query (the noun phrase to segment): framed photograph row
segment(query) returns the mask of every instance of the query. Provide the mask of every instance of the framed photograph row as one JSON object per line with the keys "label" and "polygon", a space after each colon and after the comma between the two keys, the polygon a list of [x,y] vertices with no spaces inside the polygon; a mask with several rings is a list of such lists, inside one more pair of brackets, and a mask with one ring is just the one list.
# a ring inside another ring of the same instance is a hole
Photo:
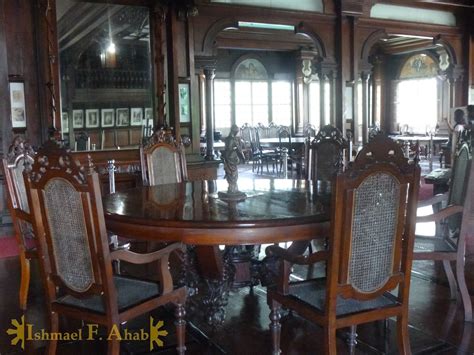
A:
{"label": "framed photograph row", "polygon": [[[72,111],[72,121],[74,129],[81,128],[98,128],[138,126],[142,126],[153,117],[152,110],[151,108],[139,108],[124,108],[88,109],[84,110],[80,109],[76,109]],[[62,112],[62,127],[63,131],[69,130],[69,119],[67,112]]]}

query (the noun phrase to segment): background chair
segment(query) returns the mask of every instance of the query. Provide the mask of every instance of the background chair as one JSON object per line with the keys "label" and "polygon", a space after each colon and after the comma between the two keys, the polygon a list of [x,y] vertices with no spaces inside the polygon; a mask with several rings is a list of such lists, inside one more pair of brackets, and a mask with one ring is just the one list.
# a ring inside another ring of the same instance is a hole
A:
{"label": "background chair", "polygon": [[[284,170],[285,165],[283,149],[286,149],[287,158],[286,165],[289,169],[287,170],[295,171],[297,176],[299,178],[302,170],[303,160],[303,152],[295,149],[292,143],[291,131],[289,127],[281,126],[278,132],[279,146],[278,151],[279,155],[280,167],[281,165],[280,171]],[[287,171],[283,171],[284,178],[287,176]]]}
{"label": "background chair", "polygon": [[[324,353],[336,355],[336,329],[350,326],[355,330],[355,325],[396,316],[399,352],[403,354],[410,354],[408,331],[408,303],[416,212],[416,205],[420,173],[419,165],[408,163],[398,145],[389,138],[379,135],[362,149],[350,170],[338,175],[333,187],[331,223],[332,234],[327,250],[319,251],[308,256],[297,256],[277,246],[267,247],[267,254],[278,255],[283,259],[278,286],[268,288],[268,303],[271,308],[270,319],[270,329],[272,334],[273,354],[279,354],[280,328],[280,306],[295,311],[305,318],[321,325],[324,329]],[[327,267],[327,277],[316,278],[297,282],[288,282],[292,264],[311,264],[325,260]],[[394,295],[391,291],[398,288]]]}
{"label": "background chair", "polygon": [[142,175],[143,183],[150,186],[163,184],[183,182],[187,180],[187,169],[185,155],[183,145],[175,140],[170,130],[161,129],[156,131],[145,143],[140,149]]}
{"label": "background chair", "polygon": [[[473,212],[474,176],[473,170],[472,157],[467,144],[463,144],[457,153],[454,161],[453,172],[449,191],[441,195],[434,196],[431,200],[420,202],[419,207],[434,205],[434,213],[428,216],[418,217],[417,222],[436,222],[437,226],[435,237],[417,235],[415,239],[415,247],[414,260],[427,260],[442,261],[450,286],[451,298],[456,299],[459,289],[464,309],[464,321],[472,321],[472,306],[464,275],[465,244],[467,235],[474,230],[472,216]],[[448,206],[439,210],[437,205],[446,201]],[[451,264],[454,260],[456,264],[456,271],[454,275]]]}
{"label": "background chair", "polygon": [[309,180],[316,180],[329,181],[333,180],[337,173],[343,170],[344,156],[344,150],[347,146],[346,142],[340,130],[330,125],[323,126],[312,142],[310,142],[305,159],[305,178]]}
{"label": "background chair", "polygon": [[[185,287],[174,289],[168,265],[168,259],[171,252],[182,248],[181,244],[176,243],[156,252],[142,255],[123,250],[110,253],[105,225],[98,175],[90,168],[85,168],[73,160],[72,156],[64,149],[60,149],[55,141],[49,141],[38,152],[30,173],[25,177],[28,196],[34,220],[34,229],[38,239],[39,258],[46,295],[47,308],[49,312],[51,332],[58,332],[59,324],[59,314],[61,314],[106,326],[109,334],[114,328],[119,330],[121,324],[159,306],[171,303],[176,305],[178,353],[183,354],[185,350],[184,339],[185,335],[184,304],[186,297]],[[112,275],[112,260],[124,260],[132,263],[141,264],[159,260],[159,283]],[[119,340],[115,337],[108,343],[108,354],[118,354],[120,347]],[[48,346],[48,354],[56,354],[57,341],[49,341]]]}
{"label": "background chair", "polygon": [[19,305],[22,310],[26,310],[29,287],[30,275],[30,260],[37,257],[36,248],[36,243],[31,222],[31,218],[22,171],[30,169],[34,158],[34,152],[31,146],[21,137],[17,136],[10,147],[6,159],[2,159],[7,197],[7,204],[12,221],[15,233],[15,237],[18,243],[21,269],[21,275],[19,297]]}

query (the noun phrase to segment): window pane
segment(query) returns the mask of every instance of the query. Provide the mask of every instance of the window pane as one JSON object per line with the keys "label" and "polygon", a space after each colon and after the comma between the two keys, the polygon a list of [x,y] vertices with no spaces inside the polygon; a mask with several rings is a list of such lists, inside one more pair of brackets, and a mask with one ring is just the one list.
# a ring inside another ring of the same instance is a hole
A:
{"label": "window pane", "polygon": [[291,104],[291,82],[283,81],[274,81],[272,84],[272,99],[273,105],[278,104]]}
{"label": "window pane", "polygon": [[217,105],[219,106],[215,106],[215,124],[216,128],[230,128],[231,124],[231,114],[230,105]]}
{"label": "window pane", "polygon": [[438,118],[437,89],[437,83],[436,78],[429,78],[427,79],[418,79],[404,80],[399,83],[397,87],[396,117],[396,121],[400,129],[406,125],[409,132],[420,133],[425,133],[435,127]]}
{"label": "window pane", "polygon": [[290,105],[274,105],[273,107],[273,111],[272,122],[277,125],[291,126],[292,124],[292,106]]}
{"label": "window pane", "polygon": [[253,124],[260,123],[264,124],[268,124],[268,106],[266,105],[254,105],[253,108]]}
{"label": "window pane", "polygon": [[252,81],[252,100],[253,104],[263,104],[267,105],[268,103],[268,83],[266,82],[258,82],[254,81],[253,83]]}
{"label": "window pane", "polygon": [[236,113],[235,111],[236,117],[236,125],[240,127],[246,123],[253,125],[252,118],[252,114],[251,105],[236,105]]}
{"label": "window pane", "polygon": [[247,104],[250,105],[251,103],[251,83],[247,81],[236,81],[235,84],[235,100],[237,105],[243,104]]}
{"label": "window pane", "polygon": [[215,80],[214,83],[214,95],[215,105],[219,105],[224,104],[230,105],[231,101],[231,90],[230,81],[224,80]]}
{"label": "window pane", "polygon": [[320,124],[320,82],[316,81],[309,84],[309,123],[314,126],[315,130],[319,130]]}

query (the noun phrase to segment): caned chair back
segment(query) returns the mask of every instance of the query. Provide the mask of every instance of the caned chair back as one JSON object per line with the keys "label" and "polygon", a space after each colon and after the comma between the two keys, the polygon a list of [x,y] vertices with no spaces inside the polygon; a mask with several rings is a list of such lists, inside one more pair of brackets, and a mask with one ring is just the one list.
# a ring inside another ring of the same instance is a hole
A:
{"label": "caned chair back", "polygon": [[88,295],[110,294],[112,287],[112,270],[102,204],[99,177],[92,167],[85,168],[75,161],[70,153],[61,147],[54,141],[48,141],[37,153],[31,172],[25,176],[30,205],[34,219],[35,233],[39,240],[39,250],[46,278],[47,290],[51,302],[57,297],[57,288],[68,294],[80,297]]}
{"label": "caned chair back", "polygon": [[184,151],[182,143],[176,142],[172,135],[163,130],[157,130],[141,148],[141,154],[142,177],[144,184],[151,186],[165,184],[182,182],[187,180],[187,169]]}
{"label": "caned chair back", "polygon": [[359,153],[352,168],[343,173],[338,174],[333,192],[334,196],[332,222],[333,238],[330,242],[331,255],[328,270],[329,294],[327,307],[335,307],[336,295],[362,300],[373,299],[399,286],[399,302],[407,300],[413,248],[416,208],[420,171],[419,165],[408,162],[399,146],[389,138],[382,135],[376,135]]}
{"label": "caned chair back", "polygon": [[340,130],[330,125],[323,126],[314,139],[305,150],[306,153],[305,160],[306,179],[311,180],[316,180],[329,181],[333,180],[337,173],[343,169],[343,153],[346,142]]}
{"label": "caned chair back", "polygon": [[467,187],[467,182],[469,175],[469,171],[471,156],[468,145],[465,143],[460,146],[454,161],[452,177],[450,189],[449,193],[448,204],[463,205],[466,191]]}

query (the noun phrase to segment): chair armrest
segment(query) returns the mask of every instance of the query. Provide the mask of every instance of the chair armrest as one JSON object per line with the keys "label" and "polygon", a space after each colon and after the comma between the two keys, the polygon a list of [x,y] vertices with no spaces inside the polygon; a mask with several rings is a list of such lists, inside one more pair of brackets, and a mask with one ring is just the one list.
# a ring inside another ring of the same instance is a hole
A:
{"label": "chair armrest", "polygon": [[154,252],[145,254],[132,252],[128,250],[119,250],[111,252],[110,255],[112,260],[120,260],[135,264],[144,264],[159,260],[169,256],[172,251],[179,250],[185,251],[183,243],[174,243],[164,248]]}
{"label": "chair armrest", "polygon": [[281,258],[284,260],[289,262],[293,264],[304,265],[309,265],[318,262],[323,261],[327,261],[329,253],[325,250],[316,252],[311,254],[307,256],[294,254],[290,252],[286,249],[284,249],[278,246],[273,245],[268,247],[267,247],[265,251],[267,256],[276,256]]}
{"label": "chair armrest", "polygon": [[423,216],[419,216],[415,219],[417,223],[432,222],[436,222],[446,218],[457,213],[459,213],[463,211],[463,207],[458,205],[451,205],[435,213],[429,215]]}
{"label": "chair armrest", "polygon": [[443,202],[448,200],[448,194],[447,192],[445,193],[436,195],[430,198],[425,200],[419,201],[417,206],[418,208],[423,207],[429,206],[433,205],[437,203]]}
{"label": "chair armrest", "polygon": [[151,253],[143,254],[131,252],[127,250],[120,250],[110,253],[112,260],[121,260],[136,264],[142,264],[149,263],[153,261],[159,260],[158,269],[158,277],[162,295],[170,293],[174,290],[172,277],[168,263],[169,256],[173,251],[178,250],[184,251],[186,247],[181,243],[174,243],[160,250]]}

